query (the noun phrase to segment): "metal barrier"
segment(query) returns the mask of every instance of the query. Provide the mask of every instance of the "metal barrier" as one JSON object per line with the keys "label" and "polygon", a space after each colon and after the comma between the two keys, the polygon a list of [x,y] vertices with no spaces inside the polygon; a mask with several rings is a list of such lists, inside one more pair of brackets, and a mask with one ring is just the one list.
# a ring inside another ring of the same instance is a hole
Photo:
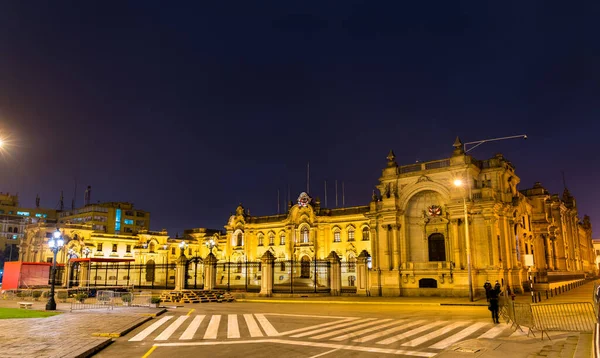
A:
{"label": "metal barrier", "polygon": [[593,306],[590,302],[581,302],[577,303],[549,304],[535,304],[531,305],[532,311],[535,318],[535,327],[542,331],[542,336],[545,331],[563,331],[586,332],[591,333],[594,329],[594,325],[596,322]]}

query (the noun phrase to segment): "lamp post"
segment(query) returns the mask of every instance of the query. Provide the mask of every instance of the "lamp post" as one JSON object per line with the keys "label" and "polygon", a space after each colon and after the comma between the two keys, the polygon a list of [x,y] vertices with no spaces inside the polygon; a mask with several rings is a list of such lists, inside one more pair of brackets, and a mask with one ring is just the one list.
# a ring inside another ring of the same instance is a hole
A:
{"label": "lamp post", "polygon": [[212,238],[207,241],[206,241],[205,245],[209,248],[210,252],[211,255],[212,253],[212,251],[215,246],[217,246],[217,245],[214,239]]}
{"label": "lamp post", "polygon": [[91,251],[88,247],[84,247],[82,250],[82,254],[85,255],[85,258],[88,258],[88,256],[91,252]]}
{"label": "lamp post", "polygon": [[[468,213],[466,203],[466,192],[463,196],[463,205],[465,228],[465,236],[467,256],[468,281],[469,289],[469,300],[473,303],[473,290],[471,262],[470,238],[469,234],[469,230]],[[453,184],[457,187],[462,187],[464,184],[462,180],[456,179]]]}
{"label": "lamp post", "polygon": [[48,301],[46,305],[46,310],[56,310],[56,302],[54,297],[55,291],[56,262],[57,252],[62,248],[64,244],[64,240],[60,231],[57,229],[49,240],[48,245],[49,249],[53,252],[53,261],[51,275],[51,289]]}
{"label": "lamp post", "polygon": [[183,240],[182,240],[179,245],[181,252],[181,256],[185,256],[185,250],[188,246],[188,244]]}

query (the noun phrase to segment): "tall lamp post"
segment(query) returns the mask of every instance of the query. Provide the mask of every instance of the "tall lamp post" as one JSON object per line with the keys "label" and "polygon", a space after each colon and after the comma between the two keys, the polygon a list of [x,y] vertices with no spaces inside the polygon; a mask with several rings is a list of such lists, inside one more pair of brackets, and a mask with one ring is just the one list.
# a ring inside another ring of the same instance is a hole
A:
{"label": "tall lamp post", "polygon": [[[466,202],[467,192],[467,188],[465,188],[465,192],[463,196],[463,206],[465,226],[465,236],[467,256],[468,281],[469,289],[469,300],[473,303],[473,283],[472,279],[471,256],[470,243],[468,214]],[[493,138],[469,142],[464,143],[463,150],[464,154],[465,154],[477,147],[487,142],[521,138],[526,139],[528,138],[526,134],[518,135],[503,137]],[[456,179],[453,184],[457,187],[463,187],[465,184],[461,179]],[[468,175],[466,175],[465,179],[466,185],[469,185],[469,200],[471,200],[470,193],[470,188]],[[468,150],[467,145],[472,145]]]}
{"label": "tall lamp post", "polygon": [[179,245],[181,252],[181,256],[184,256],[185,254],[185,250],[188,246],[188,244],[183,240],[182,240]]}
{"label": "tall lamp post", "polygon": [[[469,234],[469,230],[468,213],[466,203],[466,189],[463,198],[463,205],[465,228],[465,234],[467,261],[468,276],[469,294],[469,300],[473,303],[473,288],[472,277],[471,260],[470,239]],[[462,187],[464,184],[461,179],[454,180],[454,185],[457,187]]]}
{"label": "tall lamp post", "polygon": [[82,250],[82,254],[85,255],[85,258],[88,258],[88,256],[91,252],[91,251],[88,247],[84,247]]}
{"label": "tall lamp post", "polygon": [[48,301],[46,305],[46,310],[56,310],[56,302],[54,297],[55,293],[55,288],[56,266],[56,259],[57,253],[64,245],[64,240],[60,231],[57,229],[49,240],[48,245],[49,249],[53,252],[53,261],[51,275],[51,289]]}

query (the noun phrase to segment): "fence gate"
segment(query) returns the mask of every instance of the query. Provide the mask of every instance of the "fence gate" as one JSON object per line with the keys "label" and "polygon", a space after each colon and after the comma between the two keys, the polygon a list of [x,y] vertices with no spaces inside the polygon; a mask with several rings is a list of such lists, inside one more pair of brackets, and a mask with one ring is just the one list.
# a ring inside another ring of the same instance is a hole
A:
{"label": "fence gate", "polygon": [[185,289],[204,289],[204,264],[202,258],[198,257],[194,257],[187,261],[186,272],[186,276]]}
{"label": "fence gate", "polygon": [[307,260],[305,257],[302,261],[288,260],[276,260],[273,264],[273,293],[325,293],[330,292],[329,278],[330,272],[330,265],[329,261],[323,260]]}

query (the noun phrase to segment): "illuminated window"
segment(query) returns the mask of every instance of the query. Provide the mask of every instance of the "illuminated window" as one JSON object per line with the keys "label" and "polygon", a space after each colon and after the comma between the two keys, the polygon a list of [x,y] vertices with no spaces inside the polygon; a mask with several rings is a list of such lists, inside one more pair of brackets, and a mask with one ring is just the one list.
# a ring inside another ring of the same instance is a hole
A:
{"label": "illuminated window", "polygon": [[130,253],[131,251],[131,245],[126,245],[126,253]]}
{"label": "illuminated window", "polygon": [[98,243],[97,246],[97,251],[103,251],[103,245],[102,243]]}
{"label": "illuminated window", "polygon": [[350,228],[348,231],[348,241],[354,241],[355,239],[355,232],[353,228]]}
{"label": "illuminated window", "polygon": [[368,241],[369,239],[369,229],[366,227],[365,226],[362,230],[362,240],[364,241]]}
{"label": "illuminated window", "polygon": [[304,227],[301,231],[301,237],[302,243],[309,243],[309,232],[308,228]]}
{"label": "illuminated window", "polygon": [[47,214],[37,213],[34,215],[39,218],[46,218],[47,216]]}
{"label": "illuminated window", "polygon": [[30,214],[29,212],[17,211],[17,215],[24,216],[29,216]]}
{"label": "illuminated window", "polygon": [[124,219],[125,226],[126,225],[132,225],[134,224],[134,220],[130,219]]}
{"label": "illuminated window", "polygon": [[280,245],[285,245],[285,234],[281,234],[280,239]]}
{"label": "illuminated window", "polygon": [[241,232],[237,234],[237,239],[236,246],[243,246],[243,235]]}
{"label": "illuminated window", "polygon": [[274,242],[275,236],[272,232],[269,236],[269,244],[270,246],[274,245]]}
{"label": "illuminated window", "polygon": [[117,252],[118,245],[117,244],[113,244],[112,247],[112,252]]}
{"label": "illuminated window", "polygon": [[340,233],[339,229],[338,231],[337,229],[334,233],[334,242],[341,242]]}
{"label": "illuminated window", "polygon": [[115,220],[115,231],[117,231],[117,232],[121,230],[121,209],[116,209]]}
{"label": "illuminated window", "polygon": [[258,246],[263,246],[263,236],[264,235],[260,234],[258,236]]}

